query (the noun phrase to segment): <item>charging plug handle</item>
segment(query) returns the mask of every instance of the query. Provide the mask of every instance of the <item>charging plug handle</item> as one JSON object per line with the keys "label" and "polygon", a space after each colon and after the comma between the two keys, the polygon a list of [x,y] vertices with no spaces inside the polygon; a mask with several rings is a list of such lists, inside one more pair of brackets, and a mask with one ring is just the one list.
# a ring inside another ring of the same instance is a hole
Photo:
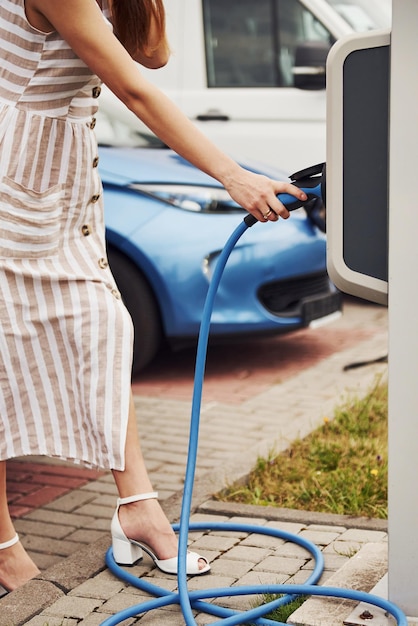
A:
{"label": "charging plug handle", "polygon": [[[307,196],[307,200],[301,201],[290,194],[284,193],[277,196],[281,203],[290,211],[304,206],[315,200],[319,200],[325,204],[325,162],[299,171],[290,176],[292,184],[303,190]],[[250,214],[244,218],[244,222],[250,227],[254,225],[258,220]]]}

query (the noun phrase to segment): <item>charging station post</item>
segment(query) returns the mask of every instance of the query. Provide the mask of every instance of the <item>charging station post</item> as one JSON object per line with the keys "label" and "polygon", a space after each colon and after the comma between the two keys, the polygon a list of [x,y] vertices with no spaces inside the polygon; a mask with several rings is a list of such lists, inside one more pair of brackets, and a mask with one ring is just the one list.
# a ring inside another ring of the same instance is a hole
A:
{"label": "charging station post", "polygon": [[389,334],[389,510],[388,597],[412,618],[418,618],[418,504],[417,485],[418,463],[418,336],[415,319],[418,302],[418,282],[415,274],[418,263],[418,213],[415,186],[418,169],[418,85],[415,62],[418,52],[418,3],[414,0],[392,0],[392,30],[350,36],[336,43],[330,53],[327,66],[327,213],[328,269],[333,282],[344,292],[382,304],[388,304]]}
{"label": "charging station post", "polygon": [[417,121],[418,99],[418,83],[415,63],[418,53],[417,29],[418,25],[418,3],[414,0],[393,0],[393,22],[391,48],[390,148],[389,173],[389,420],[389,598],[403,608],[407,615],[418,618],[418,493],[417,486],[418,462],[418,333],[415,315],[418,304],[418,283],[416,273],[418,266],[418,211],[415,185],[418,169],[418,125]]}

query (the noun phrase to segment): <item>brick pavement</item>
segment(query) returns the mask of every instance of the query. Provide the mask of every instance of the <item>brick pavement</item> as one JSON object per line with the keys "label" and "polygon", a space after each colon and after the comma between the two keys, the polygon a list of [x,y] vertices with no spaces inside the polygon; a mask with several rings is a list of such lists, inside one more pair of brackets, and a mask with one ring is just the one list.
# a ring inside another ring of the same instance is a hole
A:
{"label": "brick pavement", "polygon": [[[387,535],[385,521],[369,522],[369,527],[364,527],[364,520],[348,519],[341,516],[324,516],[300,512],[293,518],[283,519],[283,511],[262,507],[247,507],[209,502],[201,506],[201,511],[192,516],[192,521],[249,524],[257,527],[264,526],[294,534],[313,542],[323,552],[325,567],[321,582],[330,586],[334,577],[358,555],[361,562],[361,590],[370,591],[387,569]],[[8,615],[0,614],[0,625],[23,624],[30,626],[98,626],[108,617],[150,599],[143,591],[133,588],[113,576],[103,565],[105,542],[95,542],[96,552],[86,548],[66,561],[66,574],[61,566],[51,568],[48,580],[54,583],[54,593],[48,595],[48,602],[39,615],[28,617],[26,621],[11,621],[16,614],[22,616],[22,607],[18,608],[20,601],[38,593],[46,582],[34,580],[27,584],[25,592],[17,590],[13,606],[12,595],[2,601]],[[211,576],[192,578],[188,584],[190,590],[249,585],[304,584],[314,567],[312,555],[298,545],[273,537],[250,532],[223,530],[221,526],[215,533],[197,532],[191,533],[191,549],[198,550],[212,561]],[[180,626],[185,623],[178,607],[174,605],[123,621],[124,625]],[[129,569],[130,573],[171,592],[176,589],[176,579],[165,575],[151,567],[149,560],[144,561]],[[254,598],[250,596],[228,596],[215,603],[234,610],[247,610],[253,606]],[[341,616],[351,611],[352,604],[340,605],[332,621],[328,619],[320,626],[341,626]],[[203,613],[196,613],[196,623],[201,626],[211,623],[218,619]],[[367,564],[363,551],[372,546],[379,556]],[[90,565],[89,575],[80,576],[79,563],[88,560]]]}
{"label": "brick pavement", "polygon": [[[375,365],[342,373],[346,363],[383,356],[386,349],[386,311],[380,307],[364,306],[351,302],[340,320],[323,329],[311,330],[258,343],[250,342],[234,352],[224,347],[211,348],[218,357],[218,383],[215,357],[208,362],[202,409],[198,462],[193,506],[198,507],[229,481],[245,475],[249,471],[259,455],[284,448],[296,436],[303,436],[322,421],[345,394],[366,392],[377,373],[385,371],[385,365]],[[32,581],[0,602],[9,612],[26,610],[26,620],[5,621],[0,613],[0,626],[30,625],[91,626],[100,623],[104,613],[131,594],[103,570],[103,554],[109,543],[109,521],[114,509],[116,492],[109,472],[96,473],[66,464],[36,458],[11,462],[13,473],[28,465],[26,478],[15,480],[10,497],[15,511],[16,527],[25,545],[43,572],[40,580]],[[177,367],[168,361],[157,363],[154,375],[144,373],[143,382],[133,386],[144,451],[152,478],[170,518],[176,520],[179,515],[188,441],[194,357],[187,353],[177,355]],[[95,581],[98,590],[105,584],[113,587],[107,599],[92,597],[91,590],[83,597],[86,581]],[[229,376],[221,367],[229,353]],[[23,510],[24,502],[34,504],[29,512]],[[36,506],[37,492],[44,500]],[[75,607],[83,604],[82,617]],[[165,362],[165,379],[160,376]],[[178,376],[184,360],[183,376]],[[41,615],[29,621],[28,616]],[[149,615],[140,620],[145,623]]]}
{"label": "brick pavement", "polygon": [[86,469],[81,467],[55,465],[19,460],[8,461],[7,476],[7,485],[9,509],[14,519],[23,517],[37,509],[68,493],[85,485],[89,482],[102,476],[105,472]]}

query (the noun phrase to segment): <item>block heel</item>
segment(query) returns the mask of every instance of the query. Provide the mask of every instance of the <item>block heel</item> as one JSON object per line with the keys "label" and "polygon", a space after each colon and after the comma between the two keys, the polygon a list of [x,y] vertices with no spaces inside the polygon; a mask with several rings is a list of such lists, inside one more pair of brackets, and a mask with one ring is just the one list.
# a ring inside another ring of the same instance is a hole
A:
{"label": "block heel", "polygon": [[119,537],[112,537],[112,549],[114,558],[116,562],[121,565],[132,565],[141,559],[142,559],[143,553],[141,547],[132,543],[128,539],[124,539]]}

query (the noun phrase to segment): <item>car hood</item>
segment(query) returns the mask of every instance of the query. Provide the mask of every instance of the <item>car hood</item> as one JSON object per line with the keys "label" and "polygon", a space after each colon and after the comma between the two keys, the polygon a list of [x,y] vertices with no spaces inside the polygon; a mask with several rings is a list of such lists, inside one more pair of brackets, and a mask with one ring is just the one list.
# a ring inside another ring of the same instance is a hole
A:
{"label": "car hood", "polygon": [[[124,186],[134,183],[169,183],[180,184],[221,186],[219,182],[202,172],[187,161],[168,148],[122,148],[99,146],[100,160],[100,171],[103,182],[120,186]],[[287,179],[287,174],[279,170],[273,170],[267,166],[260,166],[254,163],[240,163],[246,168],[280,180]]]}

